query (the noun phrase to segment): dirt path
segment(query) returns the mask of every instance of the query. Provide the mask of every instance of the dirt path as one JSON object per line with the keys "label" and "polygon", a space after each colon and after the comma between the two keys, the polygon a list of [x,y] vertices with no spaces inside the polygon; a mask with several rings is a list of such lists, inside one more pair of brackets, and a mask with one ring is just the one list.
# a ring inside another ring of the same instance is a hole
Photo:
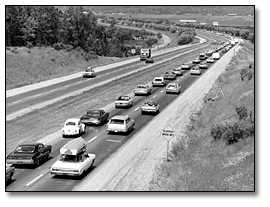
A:
{"label": "dirt path", "polygon": [[225,69],[231,58],[234,54],[234,50],[241,48],[236,46],[225,55],[209,70],[196,82],[158,116],[151,121],[147,126],[110,158],[95,170],[91,174],[84,182],[74,188],[75,191],[147,191],[155,169],[156,165],[164,161],[166,157],[166,142],[161,136],[161,131],[169,124],[174,128],[177,135],[175,139],[181,139],[181,135],[183,134],[191,113],[198,109],[202,103],[203,98],[218,77]]}

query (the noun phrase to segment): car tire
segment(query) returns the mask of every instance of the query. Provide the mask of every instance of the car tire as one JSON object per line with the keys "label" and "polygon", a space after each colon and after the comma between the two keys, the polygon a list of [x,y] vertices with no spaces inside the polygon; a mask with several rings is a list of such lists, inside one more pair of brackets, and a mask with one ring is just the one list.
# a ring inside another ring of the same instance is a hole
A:
{"label": "car tire", "polygon": [[40,159],[38,158],[35,164],[35,165],[37,168],[40,164]]}
{"label": "car tire", "polygon": [[95,158],[92,162],[91,166],[90,167],[90,168],[94,168],[93,167],[95,160]]}

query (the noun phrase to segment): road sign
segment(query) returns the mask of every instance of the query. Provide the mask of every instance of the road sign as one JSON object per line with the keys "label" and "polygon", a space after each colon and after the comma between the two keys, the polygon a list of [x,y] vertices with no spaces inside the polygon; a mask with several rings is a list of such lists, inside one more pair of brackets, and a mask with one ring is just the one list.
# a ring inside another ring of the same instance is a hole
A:
{"label": "road sign", "polygon": [[136,50],[135,49],[131,49],[131,53],[134,55],[136,52]]}
{"label": "road sign", "polygon": [[163,129],[161,133],[163,137],[167,142],[167,161],[169,161],[169,143],[171,139],[175,137],[175,132],[173,128],[169,125]]}
{"label": "road sign", "polygon": [[163,138],[167,140],[167,141],[172,139],[173,137],[174,139],[175,133],[174,129],[170,126],[168,125],[167,127],[162,130],[162,134]]}

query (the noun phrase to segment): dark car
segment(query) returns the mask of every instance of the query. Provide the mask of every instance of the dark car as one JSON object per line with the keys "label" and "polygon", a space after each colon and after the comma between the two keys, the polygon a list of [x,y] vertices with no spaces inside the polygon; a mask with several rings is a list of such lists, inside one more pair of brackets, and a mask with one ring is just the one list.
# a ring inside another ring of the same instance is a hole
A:
{"label": "dark car", "polygon": [[81,122],[85,124],[87,124],[102,125],[102,124],[107,122],[109,117],[109,112],[106,112],[102,109],[98,110],[91,110],[87,111],[87,113],[81,117]]}
{"label": "dark car", "polygon": [[41,162],[49,158],[49,154],[50,154],[52,150],[52,146],[50,145],[45,145],[41,143],[30,143],[28,144],[22,144],[18,146],[17,147],[13,152],[8,155],[6,161],[8,164],[19,165],[25,165],[29,164],[30,165],[34,165],[38,166]]}
{"label": "dark car", "polygon": [[152,57],[148,58],[145,60],[145,63],[154,63],[154,58]]}

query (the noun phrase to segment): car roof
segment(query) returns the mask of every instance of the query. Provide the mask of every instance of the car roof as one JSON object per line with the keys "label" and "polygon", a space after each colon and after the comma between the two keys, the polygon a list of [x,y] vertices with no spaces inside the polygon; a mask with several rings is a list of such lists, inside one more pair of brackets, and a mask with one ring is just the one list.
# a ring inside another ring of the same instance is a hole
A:
{"label": "car roof", "polygon": [[127,115],[117,115],[115,116],[114,116],[110,119],[116,119],[125,120],[130,117]]}
{"label": "car roof", "polygon": [[81,120],[78,118],[70,118],[65,121],[67,122],[77,122]]}
{"label": "car roof", "polygon": [[158,79],[163,78],[165,77],[162,76],[158,77],[156,77],[153,79],[160,78]]}

